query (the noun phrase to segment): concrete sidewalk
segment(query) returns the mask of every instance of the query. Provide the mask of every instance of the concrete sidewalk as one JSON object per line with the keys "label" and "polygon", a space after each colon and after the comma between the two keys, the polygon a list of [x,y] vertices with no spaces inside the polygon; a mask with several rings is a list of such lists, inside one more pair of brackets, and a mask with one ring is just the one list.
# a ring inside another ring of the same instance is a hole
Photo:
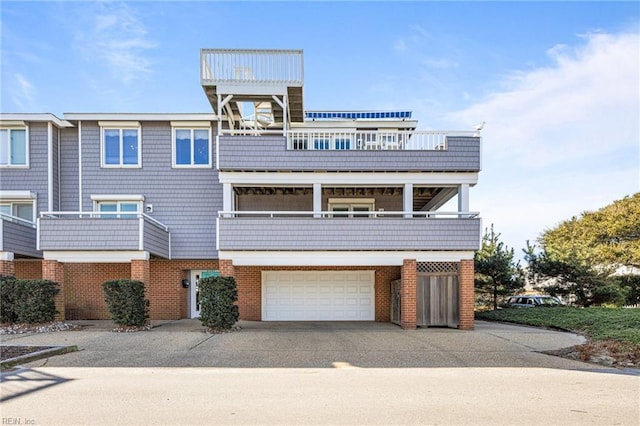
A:
{"label": "concrete sidewalk", "polygon": [[546,355],[539,352],[573,346],[584,342],[583,338],[574,334],[498,323],[478,322],[474,331],[433,328],[405,331],[390,323],[358,322],[239,322],[240,331],[214,335],[203,333],[201,323],[196,320],[154,322],[152,330],[133,333],[111,333],[114,326],[110,321],[75,322],[84,326],[83,330],[39,334],[2,336],[4,345],[76,345],[80,351],[25,364],[30,367],[42,366],[61,367],[212,367],[239,368],[331,368],[337,364],[369,368],[493,367],[534,367],[592,370],[599,367],[593,365]]}

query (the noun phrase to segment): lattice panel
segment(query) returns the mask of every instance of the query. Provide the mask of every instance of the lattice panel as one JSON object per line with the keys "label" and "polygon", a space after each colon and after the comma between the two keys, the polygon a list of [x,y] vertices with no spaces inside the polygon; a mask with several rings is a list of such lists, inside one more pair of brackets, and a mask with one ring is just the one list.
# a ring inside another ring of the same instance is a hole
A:
{"label": "lattice panel", "polygon": [[459,262],[417,262],[417,273],[453,273],[457,274],[459,271]]}

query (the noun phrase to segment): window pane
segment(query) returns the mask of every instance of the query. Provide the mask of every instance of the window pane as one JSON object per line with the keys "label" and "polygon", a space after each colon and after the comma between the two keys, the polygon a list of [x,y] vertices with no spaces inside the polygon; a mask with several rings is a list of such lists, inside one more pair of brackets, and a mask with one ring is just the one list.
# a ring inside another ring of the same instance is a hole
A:
{"label": "window pane", "polygon": [[[136,203],[121,203],[120,206],[120,211],[123,212],[137,212],[138,210],[138,204]],[[124,218],[135,218],[138,216],[134,214],[132,215],[128,215],[124,214],[119,217]]]}
{"label": "window pane", "polygon": [[9,161],[8,155],[9,149],[8,130],[2,129],[0,132],[0,165],[8,165],[8,159]]}
{"label": "window pane", "polygon": [[176,130],[176,164],[181,165],[191,165],[191,139],[190,130],[180,129],[182,130]]}
{"label": "window pane", "polygon": [[11,205],[9,204],[0,204],[0,213],[7,215],[11,215]]}
{"label": "window pane", "polygon": [[119,130],[115,129],[108,129],[104,131],[104,160],[105,164],[113,165],[114,164],[120,164],[120,155]]}
{"label": "window pane", "polygon": [[124,129],[123,132],[123,164],[128,165],[138,165],[138,131],[131,129]]}
{"label": "window pane", "polygon": [[33,221],[33,205],[30,203],[26,203],[24,204],[14,204],[14,216],[30,221]]}
{"label": "window pane", "polygon": [[194,130],[194,164],[203,165],[209,164],[209,134],[208,130]]}
{"label": "window pane", "polygon": [[26,130],[11,130],[11,164],[16,165],[27,165],[26,156]]}

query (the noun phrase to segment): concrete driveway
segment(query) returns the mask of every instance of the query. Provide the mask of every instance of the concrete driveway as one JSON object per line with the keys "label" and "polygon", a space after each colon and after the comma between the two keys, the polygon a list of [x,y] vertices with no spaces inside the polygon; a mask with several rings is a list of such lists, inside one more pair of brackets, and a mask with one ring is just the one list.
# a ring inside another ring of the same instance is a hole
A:
{"label": "concrete driveway", "polygon": [[369,368],[493,367],[539,367],[592,370],[599,367],[593,365],[542,354],[541,351],[563,348],[582,343],[585,339],[574,334],[517,326],[478,321],[474,331],[464,331],[442,328],[432,328],[405,331],[390,323],[356,322],[239,322],[241,330],[224,334],[204,334],[200,322],[193,319],[156,323],[151,331],[131,333],[116,333],[109,331],[114,327],[109,321],[85,321],[83,330],[41,334],[2,336],[3,344],[26,345],[77,345],[80,351],[28,363],[29,367],[45,366],[52,367],[214,367],[237,368],[326,368],[351,366]]}
{"label": "concrete driveway", "polygon": [[558,349],[583,342],[581,337],[572,334],[507,325],[479,322],[475,331],[466,332],[446,329],[421,329],[408,332],[386,323],[241,323],[242,331],[210,336],[201,332],[197,320],[157,323],[151,331],[125,334],[111,333],[109,322],[90,322],[83,331],[1,337],[4,344],[54,345],[75,343],[81,351],[36,361],[1,375],[2,424],[95,425],[203,425],[218,424],[251,425],[427,425],[532,425],[547,424],[578,425],[639,425],[640,376],[541,354],[540,350]]}

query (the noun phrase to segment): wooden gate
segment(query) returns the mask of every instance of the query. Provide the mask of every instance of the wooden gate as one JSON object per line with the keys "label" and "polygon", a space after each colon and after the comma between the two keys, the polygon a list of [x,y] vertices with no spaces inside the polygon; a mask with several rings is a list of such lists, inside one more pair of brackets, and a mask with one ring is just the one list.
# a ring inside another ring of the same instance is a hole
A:
{"label": "wooden gate", "polygon": [[417,325],[422,326],[445,326],[457,328],[459,321],[459,299],[458,278],[458,274],[423,274],[419,273],[417,276]]}
{"label": "wooden gate", "polygon": [[391,322],[398,325],[401,325],[401,280],[395,280],[391,282]]}

